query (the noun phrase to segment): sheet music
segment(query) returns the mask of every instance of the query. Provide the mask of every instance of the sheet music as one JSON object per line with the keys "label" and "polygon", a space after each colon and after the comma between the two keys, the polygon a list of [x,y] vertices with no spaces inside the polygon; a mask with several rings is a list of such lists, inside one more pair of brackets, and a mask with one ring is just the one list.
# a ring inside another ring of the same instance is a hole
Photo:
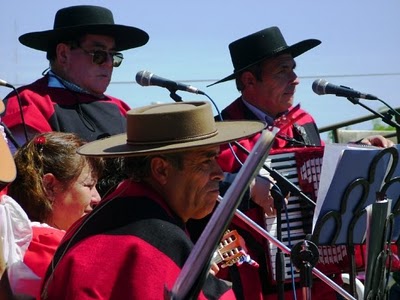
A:
{"label": "sheet music", "polygon": [[345,149],[357,149],[364,150],[377,149],[376,147],[364,146],[360,145],[344,144],[340,144],[337,143],[333,144],[326,144],[324,151],[323,163],[322,165],[318,190],[318,194],[317,199],[316,206],[313,219],[313,230],[318,217],[320,213],[321,208],[331,183],[337,167],[341,157]]}
{"label": "sheet music", "polygon": [[[318,194],[317,205],[313,219],[313,235],[317,225],[320,229],[319,242],[322,245],[331,244],[333,236],[337,233],[337,239],[333,242],[338,245],[343,245],[348,243],[349,239],[355,243],[363,243],[365,235],[366,222],[366,218],[363,214],[356,220],[355,215],[368,205],[376,201],[376,193],[381,190],[385,177],[392,166],[393,160],[387,149],[367,146],[332,144],[327,144],[325,150],[321,172],[320,187]],[[399,199],[399,192],[396,193],[394,183],[392,189],[387,191],[388,196],[395,200]],[[374,166],[372,163],[377,155],[382,152],[386,153]],[[400,176],[398,164],[396,170],[392,177]],[[330,215],[327,221],[322,221],[322,217],[326,215],[329,211]],[[397,148],[387,148],[393,152],[399,152],[399,145]],[[349,236],[349,228],[352,228],[352,236]],[[339,224],[337,222],[335,218],[339,218]],[[349,189],[351,183],[353,188]]]}

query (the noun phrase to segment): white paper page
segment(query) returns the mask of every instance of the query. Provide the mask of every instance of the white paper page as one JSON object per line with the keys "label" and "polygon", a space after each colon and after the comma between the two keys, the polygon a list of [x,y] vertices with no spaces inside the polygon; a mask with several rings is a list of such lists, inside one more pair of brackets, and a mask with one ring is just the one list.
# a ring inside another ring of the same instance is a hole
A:
{"label": "white paper page", "polygon": [[328,190],[336,169],[341,156],[343,152],[347,147],[347,144],[326,144],[325,146],[323,159],[320,176],[320,180],[318,190],[318,194],[316,204],[316,206],[313,217],[313,227],[312,225],[313,230],[321,209],[324,200]]}

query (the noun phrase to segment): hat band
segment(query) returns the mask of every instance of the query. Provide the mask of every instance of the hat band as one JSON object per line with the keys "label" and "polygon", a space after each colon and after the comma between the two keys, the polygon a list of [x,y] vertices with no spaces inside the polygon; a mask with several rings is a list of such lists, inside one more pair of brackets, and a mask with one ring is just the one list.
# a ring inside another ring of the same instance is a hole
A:
{"label": "hat band", "polygon": [[163,144],[161,145],[170,144],[174,144],[187,142],[191,141],[195,141],[207,139],[215,136],[218,134],[218,130],[213,131],[213,132],[193,137],[182,138],[175,140],[168,139],[164,140],[150,141],[152,140],[140,141],[136,141],[128,139],[127,140],[127,144],[130,145],[154,145]]}

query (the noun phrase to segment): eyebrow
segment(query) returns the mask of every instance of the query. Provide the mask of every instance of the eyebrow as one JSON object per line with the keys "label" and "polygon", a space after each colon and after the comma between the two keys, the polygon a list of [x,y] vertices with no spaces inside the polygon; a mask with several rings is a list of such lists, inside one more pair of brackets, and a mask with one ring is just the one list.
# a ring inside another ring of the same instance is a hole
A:
{"label": "eyebrow", "polygon": [[200,151],[198,154],[205,157],[212,157],[217,156],[220,152],[221,151],[211,150],[202,150],[204,151]]}

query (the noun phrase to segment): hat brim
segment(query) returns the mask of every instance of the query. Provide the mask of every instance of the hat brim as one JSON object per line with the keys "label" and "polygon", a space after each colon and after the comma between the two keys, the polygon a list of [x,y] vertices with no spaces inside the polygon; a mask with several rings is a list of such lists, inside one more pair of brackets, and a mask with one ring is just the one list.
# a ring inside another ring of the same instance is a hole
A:
{"label": "hat brim", "polygon": [[228,76],[218,81],[206,86],[208,87],[227,81],[231,80],[235,78],[237,74],[258,63],[268,58],[274,57],[280,55],[288,53],[294,58],[304,53],[321,44],[321,41],[316,39],[308,39],[304,40],[275,52],[266,54],[266,55],[250,64],[238,70],[236,70]]}
{"label": "hat brim", "polygon": [[7,144],[6,140],[1,136],[0,137],[0,185],[2,185],[10,183],[15,179],[16,175],[16,168],[13,157]]}
{"label": "hat brim", "polygon": [[220,145],[254,135],[255,134],[262,131],[265,127],[265,123],[258,121],[225,121],[221,122],[216,122],[216,127],[219,133],[212,137],[200,140],[180,142],[175,143],[172,141],[167,143],[153,144],[143,144],[139,145],[127,144],[127,134],[121,134],[88,143],[82,146],[78,149],[78,153],[85,156],[106,157],[122,157],[148,155],[161,153],[174,152],[215,145]]}
{"label": "hat brim", "polygon": [[4,112],[5,108],[5,106],[2,99],[0,99],[0,114]]}
{"label": "hat brim", "polygon": [[31,48],[42,51],[48,51],[50,47],[53,47],[55,43],[71,38],[84,33],[106,35],[114,37],[116,45],[118,51],[139,47],[144,45],[148,42],[149,38],[148,34],[144,31],[138,28],[129,26],[114,24],[96,24],[94,25],[87,25],[67,27],[44,31],[27,33],[19,37],[19,41],[24,45]]}

